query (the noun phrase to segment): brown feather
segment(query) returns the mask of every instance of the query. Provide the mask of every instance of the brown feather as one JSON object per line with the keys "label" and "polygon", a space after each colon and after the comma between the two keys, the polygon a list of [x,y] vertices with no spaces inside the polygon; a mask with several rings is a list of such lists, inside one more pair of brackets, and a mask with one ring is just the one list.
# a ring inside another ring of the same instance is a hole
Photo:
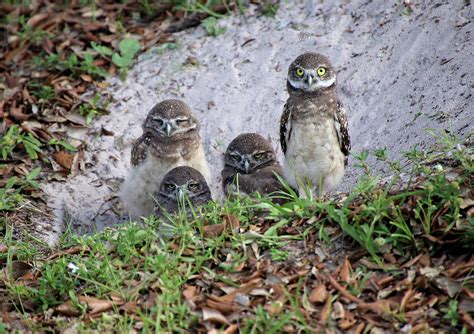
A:
{"label": "brown feather", "polygon": [[350,137],[348,130],[348,123],[345,106],[339,101],[337,105],[335,116],[335,120],[336,122],[335,126],[339,126],[340,127],[335,129],[338,135],[339,144],[342,152],[345,156],[345,164],[347,167],[348,160],[348,156],[351,148],[351,144]]}

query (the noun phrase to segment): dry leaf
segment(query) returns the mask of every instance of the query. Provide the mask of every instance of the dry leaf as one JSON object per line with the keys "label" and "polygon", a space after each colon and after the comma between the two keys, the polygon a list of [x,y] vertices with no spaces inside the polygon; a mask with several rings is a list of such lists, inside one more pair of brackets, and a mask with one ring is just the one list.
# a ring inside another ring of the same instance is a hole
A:
{"label": "dry leaf", "polygon": [[233,312],[238,311],[240,310],[239,306],[235,303],[231,302],[228,302],[217,300],[210,299],[212,298],[212,296],[208,296],[210,297],[206,302],[207,306],[212,309],[218,310],[224,314],[229,314]]}
{"label": "dry leaf", "polygon": [[79,302],[87,304],[89,310],[90,310],[89,314],[92,315],[96,314],[112,309],[113,305],[112,301],[106,300],[101,300],[94,297],[84,296],[79,296]]}
{"label": "dry leaf", "polygon": [[33,267],[29,264],[23,261],[15,260],[11,262],[11,272],[9,272],[10,276],[15,280],[19,279],[25,275],[30,272],[30,271]]}
{"label": "dry leaf", "polygon": [[209,321],[214,323],[225,324],[229,325],[230,323],[226,317],[220,312],[219,311],[207,308],[203,308],[202,310],[203,314],[203,320],[205,321]]}
{"label": "dry leaf", "polygon": [[351,265],[347,257],[346,257],[341,267],[339,275],[342,281],[348,283],[350,282],[350,278],[351,270],[352,270]]}
{"label": "dry leaf", "polygon": [[62,167],[68,170],[70,170],[73,162],[74,156],[74,155],[66,151],[59,151],[52,154],[56,162]]}
{"label": "dry leaf", "polygon": [[310,302],[315,303],[322,303],[327,299],[328,295],[328,293],[326,287],[323,283],[320,283],[317,287],[312,290],[308,298]]}
{"label": "dry leaf", "polygon": [[136,312],[139,308],[138,309],[137,302],[135,301],[130,301],[125,303],[120,307],[120,311],[121,310],[129,314],[131,314],[136,313]]}
{"label": "dry leaf", "polygon": [[356,320],[353,314],[347,311],[345,311],[345,317],[343,318],[338,322],[338,326],[341,330],[346,331],[353,327],[356,323]]}
{"label": "dry leaf", "polygon": [[194,298],[196,295],[197,290],[196,286],[192,286],[190,285],[186,287],[186,288],[183,292],[183,297],[184,295],[185,299],[190,300],[194,299]]}
{"label": "dry leaf", "polygon": [[56,307],[56,311],[64,315],[72,317],[73,316],[79,316],[81,313],[73,304],[71,300],[68,301]]}
{"label": "dry leaf", "polygon": [[319,318],[320,322],[325,323],[328,321],[331,314],[331,310],[332,306],[331,298],[327,298],[326,301],[326,302],[322,310],[321,311]]}
{"label": "dry leaf", "polygon": [[340,301],[336,301],[333,305],[333,306],[332,318],[335,320],[341,319],[345,317],[345,311],[343,306]]}
{"label": "dry leaf", "polygon": [[207,238],[217,237],[221,235],[223,232],[225,228],[225,226],[222,222],[221,224],[208,225],[203,227],[203,236]]}

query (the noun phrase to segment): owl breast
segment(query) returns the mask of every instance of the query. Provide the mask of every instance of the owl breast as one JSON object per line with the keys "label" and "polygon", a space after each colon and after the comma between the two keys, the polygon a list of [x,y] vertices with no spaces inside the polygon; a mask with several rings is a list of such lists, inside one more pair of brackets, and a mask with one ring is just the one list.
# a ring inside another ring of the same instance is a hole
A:
{"label": "owl breast", "polygon": [[150,215],[154,210],[156,202],[153,198],[152,194],[157,192],[160,184],[166,174],[172,169],[179,166],[189,166],[198,170],[204,177],[209,184],[211,178],[210,171],[205,157],[204,148],[200,145],[191,153],[185,156],[181,154],[171,154],[165,157],[158,157],[152,154],[148,154],[146,159],[143,164],[138,166],[130,171],[129,175],[121,188],[120,195],[130,215],[134,218]]}
{"label": "owl breast", "polygon": [[344,156],[340,150],[332,116],[326,113],[318,112],[312,113],[305,113],[304,117],[298,118],[298,113],[291,121],[291,135],[287,144],[288,146],[285,158],[285,163],[283,167],[283,173],[290,185],[297,188],[297,179],[305,182],[306,178],[309,178],[313,186],[317,186],[320,181],[323,182],[323,188],[327,189],[340,182],[344,173]]}

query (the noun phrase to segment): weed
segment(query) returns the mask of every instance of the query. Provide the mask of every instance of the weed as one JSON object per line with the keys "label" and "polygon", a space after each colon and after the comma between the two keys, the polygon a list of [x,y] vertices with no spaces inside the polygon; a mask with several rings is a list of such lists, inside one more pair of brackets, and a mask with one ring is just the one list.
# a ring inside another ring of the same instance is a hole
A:
{"label": "weed", "polygon": [[28,84],[28,89],[31,94],[32,95],[36,97],[40,102],[46,102],[52,100],[55,96],[55,92],[53,87],[49,86],[43,84],[38,82],[33,81]]}
{"label": "weed", "polygon": [[270,253],[271,253],[271,257],[273,261],[284,261],[288,258],[289,254],[288,252],[280,249],[275,248],[271,248]]}
{"label": "weed", "polygon": [[17,35],[20,41],[21,47],[29,43],[33,44],[35,46],[39,46],[45,37],[46,38],[51,35],[46,31],[39,29],[33,28],[32,26],[28,25],[26,17],[22,15],[19,19],[20,29],[17,33]]}
{"label": "weed", "polygon": [[202,21],[201,25],[203,26],[209,36],[214,36],[214,37],[225,33],[227,29],[225,28],[227,27],[219,27],[218,24],[218,20],[214,17],[211,16]]}
{"label": "weed", "polygon": [[108,99],[104,101],[102,106],[101,107],[100,101],[101,97],[99,93],[97,93],[97,95],[96,93],[90,102],[88,102],[84,103],[79,106],[79,110],[80,114],[86,118],[86,122],[87,124],[91,124],[94,118],[103,114],[107,112],[109,103]]}
{"label": "weed", "polygon": [[30,158],[34,160],[38,159],[38,154],[41,150],[40,147],[42,146],[40,141],[31,135],[31,133],[26,134],[21,131],[23,131],[19,126],[15,124],[10,127],[7,132],[0,140],[0,151],[2,159],[6,160],[9,155],[10,157],[14,149],[18,146],[22,145]]}
{"label": "weed", "polygon": [[448,301],[449,302],[448,306],[441,309],[441,310],[444,314],[443,319],[449,320],[451,325],[451,326],[456,327],[460,319],[460,317],[458,311],[458,301],[453,299]]}
{"label": "weed", "polygon": [[77,148],[63,140],[62,140],[54,138],[48,141],[48,145],[53,146],[59,146],[63,148],[72,152],[73,152],[77,151]]}
{"label": "weed", "polygon": [[270,17],[275,18],[276,15],[280,5],[279,2],[280,1],[268,0],[264,0],[262,6],[262,13],[266,16]]}
{"label": "weed", "polygon": [[134,58],[140,49],[141,48],[140,43],[135,39],[131,38],[127,38],[122,40],[119,44],[119,52],[115,52],[111,49],[105,46],[102,46],[92,42],[91,45],[95,51],[97,51],[101,56],[106,57],[111,57],[112,61],[120,70],[120,75],[122,80],[124,80],[129,67],[132,63]]}
{"label": "weed", "polygon": [[[273,315],[268,312],[259,304],[255,310],[255,317],[246,320],[242,329],[242,333],[247,333],[251,334],[256,333],[266,333],[271,334],[281,333],[285,332],[284,327],[292,322],[291,320],[293,316],[293,314],[289,312],[281,315]],[[279,307],[276,304],[275,307]]]}
{"label": "weed", "polygon": [[67,71],[71,72],[73,75],[77,76],[82,73],[86,73],[91,75],[96,78],[99,77],[105,78],[104,77],[108,76],[108,72],[104,69],[99,67],[94,64],[94,59],[93,55],[89,53],[84,53],[82,62],[74,53],[69,55],[65,60],[63,55],[55,54],[51,54],[43,58],[35,55],[32,59],[34,64],[38,67],[47,70],[53,70],[62,72]]}
{"label": "weed", "polygon": [[226,7],[228,12],[230,11],[229,7],[226,0],[221,1],[219,0],[208,0],[203,3],[197,0],[173,0],[175,10],[180,10],[184,11],[188,13],[194,13],[196,12],[207,13],[209,16],[217,18],[223,18],[226,16],[213,11],[213,8],[217,5],[222,4]]}
{"label": "weed", "polygon": [[0,211],[10,211],[16,208],[24,202],[24,197],[22,194],[23,190],[30,188],[39,189],[39,185],[36,180],[40,171],[40,167],[34,169],[25,177],[21,179],[17,177],[13,177],[9,178],[4,187],[0,188]]}

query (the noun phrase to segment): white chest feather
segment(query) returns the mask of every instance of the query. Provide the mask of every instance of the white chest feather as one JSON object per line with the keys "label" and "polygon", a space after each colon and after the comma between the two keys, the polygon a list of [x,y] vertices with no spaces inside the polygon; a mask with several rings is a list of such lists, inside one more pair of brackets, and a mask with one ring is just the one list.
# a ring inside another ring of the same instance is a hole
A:
{"label": "white chest feather", "polygon": [[319,182],[323,182],[323,189],[330,188],[341,181],[344,171],[344,157],[340,149],[333,121],[329,118],[316,122],[292,122],[291,135],[287,143],[287,149],[285,157],[284,170],[284,175],[288,181],[292,186],[297,187],[297,180],[299,179],[305,183],[308,177],[313,186],[317,186]]}
{"label": "white chest feather", "polygon": [[160,159],[154,156],[149,155],[143,164],[131,169],[121,188],[119,196],[120,196],[128,212],[132,218],[137,218],[141,216],[148,216],[153,212],[155,205],[155,201],[152,195],[157,192],[160,184],[166,174],[172,169],[179,166],[189,166],[194,168],[201,172],[201,173],[209,184],[211,178],[210,171],[207,163],[202,145],[200,145],[196,151],[191,155],[189,159],[185,159],[181,156],[174,157],[177,159]]}

